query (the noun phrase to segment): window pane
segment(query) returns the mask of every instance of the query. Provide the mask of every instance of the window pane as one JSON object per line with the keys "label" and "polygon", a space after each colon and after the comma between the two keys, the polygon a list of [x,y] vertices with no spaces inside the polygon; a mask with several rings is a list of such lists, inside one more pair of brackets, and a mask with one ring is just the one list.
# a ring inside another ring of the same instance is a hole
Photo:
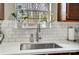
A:
{"label": "window pane", "polygon": [[[19,16],[16,17],[19,19],[21,18],[21,16],[25,16],[29,19],[27,20],[32,20],[38,22],[40,20],[41,21],[45,19],[46,21],[48,17],[49,5],[48,3],[17,3],[16,6],[17,15],[19,15]],[[21,14],[22,15],[20,15],[20,14]]]}

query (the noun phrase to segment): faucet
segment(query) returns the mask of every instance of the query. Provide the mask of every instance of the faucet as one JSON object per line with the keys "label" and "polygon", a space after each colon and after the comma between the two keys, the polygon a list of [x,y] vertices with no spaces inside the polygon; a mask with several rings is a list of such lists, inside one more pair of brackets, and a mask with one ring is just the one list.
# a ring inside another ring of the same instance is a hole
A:
{"label": "faucet", "polygon": [[38,43],[39,39],[41,39],[40,33],[41,31],[40,24],[41,23],[37,24],[36,35],[36,40]]}

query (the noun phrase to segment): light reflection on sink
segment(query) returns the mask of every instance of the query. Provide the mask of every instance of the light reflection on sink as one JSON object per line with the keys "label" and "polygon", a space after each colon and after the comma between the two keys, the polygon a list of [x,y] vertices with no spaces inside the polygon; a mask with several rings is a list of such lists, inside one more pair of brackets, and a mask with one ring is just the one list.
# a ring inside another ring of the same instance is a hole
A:
{"label": "light reflection on sink", "polygon": [[43,49],[56,48],[62,48],[62,47],[55,43],[48,43],[36,44],[32,44],[22,43],[20,46],[20,50],[28,50],[39,49]]}

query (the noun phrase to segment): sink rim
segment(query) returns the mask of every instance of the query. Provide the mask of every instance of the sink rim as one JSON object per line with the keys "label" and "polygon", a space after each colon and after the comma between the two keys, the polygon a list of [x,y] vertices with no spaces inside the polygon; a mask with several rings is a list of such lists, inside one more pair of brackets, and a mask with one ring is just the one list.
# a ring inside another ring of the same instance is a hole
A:
{"label": "sink rim", "polygon": [[[50,44],[51,45],[52,44],[52,49],[56,48],[54,49],[62,48],[63,48],[63,47],[55,43],[25,43],[21,43],[20,46],[20,50],[34,50],[38,50],[38,48],[41,49],[51,49],[51,47],[46,48],[48,47],[41,48],[43,47],[39,48],[39,46],[37,49],[35,48],[31,48],[32,44],[36,44],[34,45],[38,44],[36,45],[40,44],[38,45],[47,44],[45,45]],[[29,48],[23,49],[23,45],[25,45],[27,47]],[[53,48],[53,44],[56,46],[54,47]],[[57,45],[59,47],[56,47]],[[27,46],[29,45],[30,47]],[[25,44],[29,44],[27,45]]]}
{"label": "sink rim", "polygon": [[25,43],[26,42],[22,43],[19,45],[24,44],[55,44],[60,45],[58,43],[50,42],[33,42]]}

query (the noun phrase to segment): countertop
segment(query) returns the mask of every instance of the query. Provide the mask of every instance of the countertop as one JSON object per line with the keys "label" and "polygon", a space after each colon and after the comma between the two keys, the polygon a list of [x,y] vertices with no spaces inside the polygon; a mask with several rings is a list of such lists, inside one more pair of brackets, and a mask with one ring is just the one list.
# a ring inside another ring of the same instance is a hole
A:
{"label": "countertop", "polygon": [[4,54],[5,55],[6,54],[11,55],[9,54],[15,55],[19,55],[17,54],[21,55],[32,54],[44,54],[55,53],[59,53],[72,52],[79,52],[79,42],[75,42],[64,40],[54,40],[50,41],[43,41],[38,43],[55,43],[61,46],[63,48],[53,48],[45,49],[41,49],[27,50],[20,50],[20,44],[23,43],[30,43],[28,42],[2,42],[2,44],[0,44],[0,54],[3,55]]}

